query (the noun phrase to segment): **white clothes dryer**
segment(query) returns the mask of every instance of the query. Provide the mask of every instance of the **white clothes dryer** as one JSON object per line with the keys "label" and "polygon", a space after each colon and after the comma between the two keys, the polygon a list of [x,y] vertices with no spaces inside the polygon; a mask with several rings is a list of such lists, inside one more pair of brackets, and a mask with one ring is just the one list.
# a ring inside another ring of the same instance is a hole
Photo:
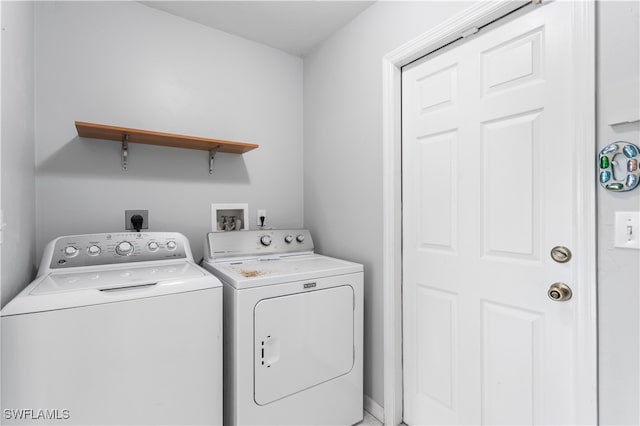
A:
{"label": "white clothes dryer", "polygon": [[95,424],[160,425],[222,424],[222,287],[220,281],[194,263],[188,240],[182,234],[149,232],[77,235],[57,238],[46,247],[36,279],[0,311],[2,336],[1,399],[2,424],[28,424],[91,425]]}
{"label": "white clothes dryer", "polygon": [[224,292],[224,425],[350,425],[361,422],[363,414],[363,265],[315,254],[310,233],[306,230],[270,230],[209,233],[206,238],[204,267],[222,280]]}

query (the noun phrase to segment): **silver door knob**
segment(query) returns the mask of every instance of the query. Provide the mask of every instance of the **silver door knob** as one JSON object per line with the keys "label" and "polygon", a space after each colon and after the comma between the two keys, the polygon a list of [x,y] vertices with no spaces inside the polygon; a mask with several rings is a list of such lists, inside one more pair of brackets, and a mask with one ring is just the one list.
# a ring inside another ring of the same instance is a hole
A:
{"label": "silver door knob", "polygon": [[549,287],[548,294],[549,298],[555,301],[566,301],[572,298],[572,292],[570,287],[565,284],[560,282],[556,282]]}

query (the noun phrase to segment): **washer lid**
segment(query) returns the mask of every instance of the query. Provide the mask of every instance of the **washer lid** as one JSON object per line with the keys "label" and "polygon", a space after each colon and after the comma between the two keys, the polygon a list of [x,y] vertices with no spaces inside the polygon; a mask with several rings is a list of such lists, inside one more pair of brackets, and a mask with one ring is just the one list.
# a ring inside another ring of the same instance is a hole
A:
{"label": "washer lid", "polygon": [[67,271],[55,272],[39,277],[2,309],[0,316],[6,316],[70,308],[159,296],[222,287],[218,279],[196,265],[188,261],[158,263],[154,265],[140,266],[129,265],[124,269],[121,264],[118,268],[82,268],[82,271],[74,272]]}
{"label": "washer lid", "polygon": [[301,255],[274,257],[263,257],[245,260],[205,263],[205,266],[217,276],[239,289],[311,279],[362,272],[364,267],[360,264],[316,254]]}
{"label": "washer lid", "polygon": [[194,278],[200,278],[208,274],[194,264],[183,262],[179,263],[162,264],[151,266],[137,267],[133,265],[120,269],[97,269],[81,272],[66,272],[49,274],[46,279],[39,283],[29,294],[34,295],[61,292],[78,291],[86,289],[98,289],[102,291],[108,291],[116,289],[162,283],[166,286],[166,282],[178,279],[182,281]]}

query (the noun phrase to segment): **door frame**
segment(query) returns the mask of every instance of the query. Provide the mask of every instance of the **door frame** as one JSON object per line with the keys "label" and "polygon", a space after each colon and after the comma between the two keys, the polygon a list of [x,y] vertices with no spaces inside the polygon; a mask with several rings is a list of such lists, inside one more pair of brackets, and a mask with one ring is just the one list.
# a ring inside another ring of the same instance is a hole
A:
{"label": "door frame", "polygon": [[[401,148],[401,67],[458,39],[475,27],[479,28],[529,3],[522,0],[502,0],[495,2],[478,2],[427,32],[393,50],[383,57],[382,64],[383,196],[383,240],[382,249],[384,349],[384,425],[398,426],[403,420],[402,345],[402,217],[401,187],[402,183]],[[596,219],[595,165],[594,156],[596,151],[595,130],[595,1],[574,1],[572,5],[572,41],[573,63],[580,72],[574,76],[572,93],[575,116],[576,154],[576,169],[574,177],[576,204],[580,212],[574,219],[577,228],[576,249],[585,255],[577,266],[577,280],[580,284],[583,296],[576,312],[585,321],[578,325],[577,336],[578,370],[586,373],[579,376],[576,386],[579,404],[575,409],[578,424],[598,424],[597,390]],[[545,7],[538,4],[533,7]]]}

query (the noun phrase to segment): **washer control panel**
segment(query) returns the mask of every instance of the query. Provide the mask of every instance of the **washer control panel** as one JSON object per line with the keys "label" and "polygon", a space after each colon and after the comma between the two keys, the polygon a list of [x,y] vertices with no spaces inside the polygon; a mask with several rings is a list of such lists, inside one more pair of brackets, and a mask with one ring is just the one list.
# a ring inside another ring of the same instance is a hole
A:
{"label": "washer control panel", "polygon": [[313,252],[314,248],[312,239],[309,231],[302,229],[287,230],[264,230],[229,232],[212,232],[207,235],[206,248],[207,254],[210,259],[222,258],[226,257],[276,255],[300,252]]}
{"label": "washer control panel", "polygon": [[87,266],[174,259],[187,259],[190,255],[187,238],[178,233],[149,232],[147,233],[118,233],[92,234],[62,237],[52,241],[45,251],[45,256],[50,256],[49,268],[54,269]]}

